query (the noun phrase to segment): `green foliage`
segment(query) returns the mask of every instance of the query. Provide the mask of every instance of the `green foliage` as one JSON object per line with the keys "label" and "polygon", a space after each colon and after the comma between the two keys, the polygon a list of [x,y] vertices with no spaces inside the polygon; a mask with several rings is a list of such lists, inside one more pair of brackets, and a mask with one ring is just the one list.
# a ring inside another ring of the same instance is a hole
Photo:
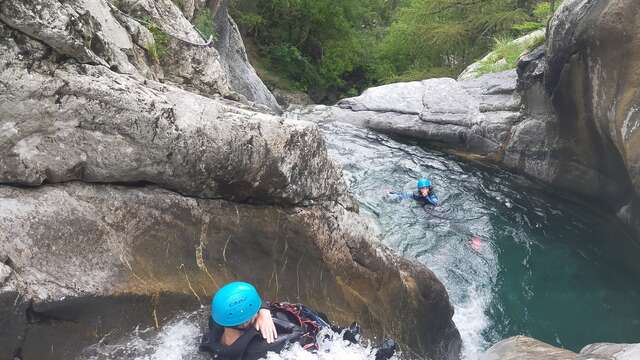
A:
{"label": "green foliage", "polygon": [[544,2],[537,4],[533,11],[533,14],[536,19],[544,21],[548,20],[553,14],[554,9],[551,8],[551,4],[548,2]]}
{"label": "green foliage", "polygon": [[147,45],[147,50],[150,57],[155,61],[159,61],[167,52],[170,40],[168,34],[162,30],[159,26],[152,21],[147,18],[142,21],[146,23],[146,28],[150,31],[154,38],[154,42]]}
{"label": "green foliage", "polygon": [[493,50],[487,57],[481,61],[478,70],[480,74],[504,71],[515,68],[518,60],[523,54],[535,48],[544,43],[545,35],[535,36],[528,40],[519,42],[507,37],[496,38]]}
{"label": "green foliage", "polygon": [[535,30],[540,29],[545,27],[547,22],[552,15],[554,10],[549,2],[543,1],[545,2],[538,3],[534,8],[532,13],[534,20],[530,21],[526,21],[513,26],[513,29],[522,33],[526,33],[531,32]]}
{"label": "green foliage", "polygon": [[207,41],[210,37],[216,40],[218,36],[215,30],[214,25],[214,20],[209,9],[205,7],[196,14],[194,20],[194,24],[196,28]]}
{"label": "green foliage", "polygon": [[[320,101],[357,93],[370,86],[393,81],[417,80],[437,76],[455,76],[464,68],[488,52],[495,44],[494,39],[511,38],[544,26],[551,13],[551,5],[546,1],[532,0],[272,0],[232,0],[231,13],[238,23],[244,36],[257,46],[253,57],[260,57],[261,64],[276,82],[315,94],[315,100]],[[505,53],[506,62],[510,64],[516,50],[502,43],[499,49]]]}
{"label": "green foliage", "polygon": [[258,29],[261,28],[264,23],[264,19],[260,15],[253,13],[240,13],[236,20],[239,26],[243,27],[246,31],[250,33],[255,34]]}
{"label": "green foliage", "polygon": [[340,1],[326,0],[237,0],[232,3],[232,16],[236,19],[246,37],[250,36],[259,48],[259,56],[264,57],[273,68],[291,81],[297,89],[325,95],[331,92],[339,96],[349,93],[356,93],[373,84],[373,75],[374,50],[376,38],[381,36],[381,30],[391,19],[390,3],[398,3],[398,0],[344,0]]}
{"label": "green foliage", "polygon": [[393,71],[385,76],[384,81],[397,78],[411,78],[418,74],[457,74],[465,67],[486,52],[495,36],[511,32],[513,25],[529,19],[526,10],[517,7],[516,1],[497,0],[474,1],[470,0],[410,0],[406,6],[399,10],[395,19],[379,47],[379,56],[381,61],[392,67]]}

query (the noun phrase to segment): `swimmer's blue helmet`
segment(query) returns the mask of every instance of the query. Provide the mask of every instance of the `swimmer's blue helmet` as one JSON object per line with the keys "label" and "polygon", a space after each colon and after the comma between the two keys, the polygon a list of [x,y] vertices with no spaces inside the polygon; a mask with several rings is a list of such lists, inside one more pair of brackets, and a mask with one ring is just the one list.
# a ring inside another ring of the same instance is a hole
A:
{"label": "swimmer's blue helmet", "polygon": [[430,181],[428,179],[424,178],[423,178],[419,180],[417,184],[418,189],[424,188],[426,187],[430,187],[431,185]]}
{"label": "swimmer's blue helmet", "polygon": [[259,310],[262,304],[262,301],[255,287],[249,283],[243,282],[233,282],[224,286],[216,292],[212,300],[211,312],[213,320],[222,327],[232,327],[241,325],[251,320]]}

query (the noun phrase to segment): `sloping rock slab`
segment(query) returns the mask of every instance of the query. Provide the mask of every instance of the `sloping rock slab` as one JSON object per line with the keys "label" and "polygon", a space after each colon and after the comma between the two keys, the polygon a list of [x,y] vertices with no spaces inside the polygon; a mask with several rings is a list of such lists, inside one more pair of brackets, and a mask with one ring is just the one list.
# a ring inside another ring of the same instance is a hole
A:
{"label": "sloping rock slab", "polygon": [[576,354],[570,351],[552,346],[538,340],[523,336],[516,336],[501,341],[495,344],[490,348],[481,356],[480,360],[576,360]]}

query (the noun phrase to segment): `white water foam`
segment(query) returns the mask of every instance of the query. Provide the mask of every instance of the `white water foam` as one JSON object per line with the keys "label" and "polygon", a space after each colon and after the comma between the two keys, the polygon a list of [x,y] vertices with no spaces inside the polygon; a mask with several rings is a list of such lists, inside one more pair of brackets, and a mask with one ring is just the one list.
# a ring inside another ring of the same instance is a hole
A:
{"label": "white water foam", "polygon": [[[79,359],[86,360],[128,359],[141,360],[209,360],[210,356],[206,354],[198,353],[198,347],[202,334],[202,329],[198,322],[204,315],[201,311],[187,315],[180,316],[158,330],[150,329],[139,331],[134,331],[123,343],[108,345],[98,343],[88,348]],[[350,343],[341,339],[343,334],[340,334],[327,330],[319,334],[319,350],[313,353],[303,349],[300,345],[296,344],[278,354],[274,353],[267,354],[266,360],[326,360],[333,359],[356,360],[374,360],[376,349],[366,342],[362,345]],[[391,360],[399,360],[396,354]]]}

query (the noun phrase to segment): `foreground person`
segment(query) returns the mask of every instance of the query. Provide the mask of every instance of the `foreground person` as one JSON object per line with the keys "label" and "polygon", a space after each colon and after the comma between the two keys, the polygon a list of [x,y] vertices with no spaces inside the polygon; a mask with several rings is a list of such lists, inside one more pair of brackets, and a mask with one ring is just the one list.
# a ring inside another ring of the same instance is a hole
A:
{"label": "foreground person", "polygon": [[[343,339],[356,344],[359,337],[359,326],[355,323],[345,330],[330,324],[326,317],[301,304],[277,303],[263,303],[256,289],[250,284],[242,282],[232,282],[221,288],[215,295],[213,299],[208,331],[203,337],[200,351],[210,353],[214,359],[227,360],[256,360],[266,356],[267,352],[281,352],[287,344],[298,343],[306,350],[314,351],[318,349],[316,337],[320,330],[327,328],[337,332],[344,330]],[[386,340],[376,353],[376,360],[385,360],[391,358],[395,352],[396,346],[392,340]]]}
{"label": "foreground person", "polygon": [[406,192],[392,191],[388,193],[391,197],[399,200],[410,199],[416,200],[424,205],[429,204],[434,206],[438,205],[438,198],[433,189],[431,182],[427,178],[423,178],[417,181],[417,192]]}

